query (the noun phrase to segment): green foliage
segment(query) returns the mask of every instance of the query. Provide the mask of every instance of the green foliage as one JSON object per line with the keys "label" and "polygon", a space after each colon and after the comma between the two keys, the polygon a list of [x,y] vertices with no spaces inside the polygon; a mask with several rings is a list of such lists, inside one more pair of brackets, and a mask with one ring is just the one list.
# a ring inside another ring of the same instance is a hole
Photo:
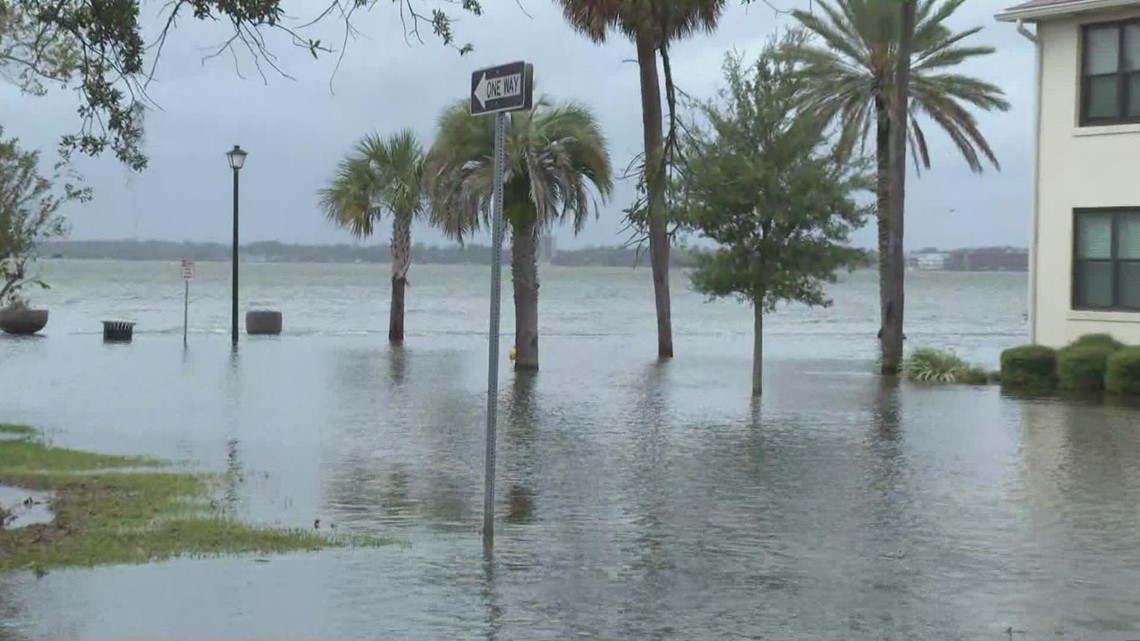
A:
{"label": "green foliage", "polygon": [[[553,103],[544,97],[536,99],[533,110],[511,112],[506,129],[506,166],[504,188],[504,212],[511,229],[516,231],[570,221],[576,234],[581,230],[590,213],[598,210],[591,193],[591,185],[604,201],[612,193],[613,177],[607,141],[595,116],[586,105],[571,101]],[[461,240],[488,221],[493,184],[494,117],[472,116],[467,98],[446,109],[440,118],[436,140],[427,156],[425,173],[433,220],[448,236]]]}
{"label": "green foliage", "polygon": [[57,212],[68,201],[86,201],[90,196],[90,192],[73,184],[74,175],[58,173],[50,177],[43,176],[40,172],[38,151],[22,151],[17,138],[4,138],[0,127],[0,308],[27,304],[21,290],[32,285],[46,288],[46,283],[26,273],[32,250],[39,242],[63,235],[66,231],[64,220]]}
{"label": "green foliage", "polygon": [[413,130],[405,129],[384,138],[375,134],[368,136],[358,143],[352,154],[341,161],[333,178],[319,193],[320,206],[329,220],[363,238],[373,235],[375,220],[386,210],[396,218],[411,219],[423,212],[426,197],[423,186],[424,156],[423,149]]}
{"label": "green foliage", "polygon": [[1098,346],[1104,346],[1112,352],[1125,347],[1124,343],[1120,342],[1109,334],[1101,333],[1097,334],[1089,334],[1081,336],[1067,346],[1067,348]]}
{"label": "green foliage", "polygon": [[[267,47],[266,32],[279,32],[294,44],[316,56],[334,51],[319,39],[307,38],[303,32],[332,16],[344,22],[345,43],[353,32],[352,17],[357,10],[373,6],[379,0],[335,0],[315,17],[294,18],[286,14],[280,0],[181,0],[165,4],[161,31],[150,45],[144,39],[139,0],[0,0],[0,71],[20,89],[31,94],[43,94],[45,82],[76,89],[81,99],[78,113],[81,123],[78,132],[63,137],[60,151],[67,157],[76,150],[94,156],[110,148],[120,161],[139,171],[148,162],[142,148],[145,107],[153,103],[147,92],[168,35],[178,19],[188,13],[196,20],[225,23],[233,32],[208,58],[231,53],[236,64],[239,53],[250,55],[260,74],[264,66],[286,75],[276,64],[276,57]],[[394,0],[409,35],[420,38],[420,24],[426,24],[446,44],[454,46],[453,19],[449,13],[436,7],[427,14],[414,0]],[[456,3],[463,10],[478,16],[482,11],[479,0],[462,0]],[[457,48],[462,54],[471,50],[470,44]]]}
{"label": "green foliage", "polygon": [[986,385],[992,382],[991,375],[983,368],[969,365],[954,353],[927,347],[914,349],[903,365],[903,373],[909,381],[924,383],[959,383],[969,385]]}
{"label": "green foliage", "polygon": [[17,424],[0,423],[0,434],[12,436],[20,436],[25,437],[35,434],[35,430],[29,426]]}
{"label": "green foliage", "polygon": [[954,354],[933,348],[924,347],[914,350],[904,364],[903,370],[907,379],[917,382],[931,383],[935,382],[946,383],[958,382],[970,368],[963,360]]}
{"label": "green foliage", "polygon": [[856,266],[863,253],[847,245],[850,233],[862,224],[867,210],[855,201],[858,194],[872,186],[863,164],[842,160],[832,153],[826,133],[815,117],[797,109],[805,81],[786,60],[785,51],[801,43],[803,35],[792,32],[779,41],[770,41],[754,65],[745,70],[738,59],[727,57],[724,66],[726,86],[716,99],[696,106],[704,124],[693,123],[682,143],[681,209],[687,226],[719,244],[719,249],[696,255],[696,267],[691,276],[694,288],[713,297],[735,295],[769,312],[780,300],[825,306],[829,304],[824,285],[835,281],[835,271]]}
{"label": "green foliage", "polygon": [[1054,389],[1057,384],[1056,368],[1057,360],[1056,350],[1042,345],[1024,345],[1004,350],[1001,355],[1001,382],[1004,387],[1012,390],[1047,391]]}
{"label": "green foliage", "polygon": [[1106,365],[1105,387],[1110,392],[1116,394],[1140,395],[1140,347],[1129,347],[1119,350],[1108,357]]}
{"label": "green foliage", "polygon": [[1057,372],[1059,387],[1066,390],[1087,392],[1104,390],[1105,376],[1107,359],[1114,350],[1104,345],[1095,345],[1071,346],[1057,352]]}
{"label": "green foliage", "polygon": [[958,382],[968,385],[979,386],[987,385],[991,383],[991,374],[983,368],[976,366],[968,366],[962,373],[959,378]]}
{"label": "green foliage", "polygon": [[[824,47],[806,43],[789,52],[809,79],[802,98],[822,121],[839,125],[841,138],[837,151],[848,154],[859,148],[878,126],[889,126],[887,110],[894,91],[897,43],[901,34],[901,16],[898,0],[817,0],[814,12],[794,10],[795,17],[821,41]],[[1005,111],[1009,107],[1000,86],[951,71],[960,64],[993,54],[993,46],[962,44],[981,30],[980,26],[956,33],[946,25],[966,0],[931,0],[917,3],[911,55],[909,144],[916,166],[930,167],[927,137],[916,115],[925,114],[947,133],[974,172],[982,171],[982,155],[996,167],[998,162],[987,140],[981,133],[970,108]]]}
{"label": "green foliage", "polygon": [[[216,480],[208,476],[174,472],[129,472],[119,468],[165,464],[154,459],[101,454],[54,447],[30,438],[0,441],[0,484],[52,492],[51,506],[54,522],[9,530],[0,529],[0,570],[122,563],[139,563],[186,555],[212,555],[255,552],[264,553],[347,545],[378,545],[385,542],[371,537],[326,537],[312,531],[255,528],[231,519],[211,498]],[[24,428],[15,431],[27,434],[32,430]]]}

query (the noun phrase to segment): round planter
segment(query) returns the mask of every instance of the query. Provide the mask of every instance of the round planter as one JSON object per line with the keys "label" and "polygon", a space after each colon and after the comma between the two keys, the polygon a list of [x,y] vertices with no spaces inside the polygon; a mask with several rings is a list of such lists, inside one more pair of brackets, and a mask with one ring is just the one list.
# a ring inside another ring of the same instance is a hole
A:
{"label": "round planter", "polygon": [[266,310],[253,310],[246,313],[246,332],[250,335],[278,335],[282,333],[282,312]]}
{"label": "round planter", "polygon": [[8,334],[19,335],[31,335],[40,331],[46,326],[49,316],[48,310],[44,309],[18,308],[7,308],[0,311],[0,330]]}

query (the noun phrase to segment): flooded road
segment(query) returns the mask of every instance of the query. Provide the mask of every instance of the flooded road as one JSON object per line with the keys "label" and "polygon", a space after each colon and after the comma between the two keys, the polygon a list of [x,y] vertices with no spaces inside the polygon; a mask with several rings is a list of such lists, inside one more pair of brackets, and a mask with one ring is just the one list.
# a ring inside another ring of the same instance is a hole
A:
{"label": "flooded road", "polygon": [[[100,301],[58,289],[49,338],[0,342],[0,385],[6,391],[1,419],[42,425],[54,441],[71,446],[169,457],[203,468],[238,472],[223,496],[237,513],[258,523],[327,528],[392,536],[400,543],[378,550],[339,550],[269,558],[186,559],[152,565],[0,575],[0,639],[204,638],[625,639],[764,638],[845,639],[964,638],[1019,639],[1124,639],[1140,630],[1140,413],[1114,405],[1017,401],[991,388],[884,386],[874,374],[874,275],[858,273],[837,287],[833,310],[782,310],[772,318],[764,400],[749,401],[749,311],[682,293],[675,304],[679,358],[665,365],[652,362],[652,305],[647,273],[565,270],[543,277],[541,373],[518,378],[504,366],[500,398],[497,550],[489,564],[481,557],[482,436],[486,372],[482,274],[437,267],[413,272],[408,347],[392,351],[384,343],[386,313],[380,267],[318,265],[321,287],[265,265],[259,296],[285,310],[286,336],[244,341],[238,355],[229,354],[224,300],[202,300],[202,319],[183,352],[180,331],[145,332],[172,317],[143,286],[108,285]],[[1000,348],[1019,341],[1024,275],[945,274],[913,278],[911,343],[944,345],[992,366]],[[142,322],[132,345],[104,346],[82,319],[128,309]]]}

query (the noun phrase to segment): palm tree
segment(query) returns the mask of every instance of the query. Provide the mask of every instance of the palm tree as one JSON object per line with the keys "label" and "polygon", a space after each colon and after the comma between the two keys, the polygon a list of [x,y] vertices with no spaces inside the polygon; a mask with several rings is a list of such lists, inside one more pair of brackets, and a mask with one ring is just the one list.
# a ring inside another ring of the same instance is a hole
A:
{"label": "palm tree", "polygon": [[[896,99],[896,63],[903,30],[903,4],[896,0],[817,0],[815,14],[799,10],[793,12],[798,21],[822,39],[824,46],[805,44],[790,51],[812,81],[802,99],[825,122],[837,125],[840,135],[839,154],[850,154],[864,145],[874,127],[877,181],[882,360],[883,373],[897,373],[902,353],[902,268],[892,269],[892,248],[902,262],[901,228],[894,230],[889,213],[891,186],[890,144],[893,122],[890,110]],[[909,95],[906,140],[917,168],[930,168],[930,155],[920,117],[934,121],[951,139],[973,172],[983,172],[983,157],[997,169],[1001,167],[969,108],[1004,111],[1010,107],[999,87],[982,80],[951,72],[953,67],[965,61],[994,53],[992,46],[965,46],[964,41],[981,30],[980,26],[955,33],[943,24],[966,0],[915,0],[913,29],[911,33],[909,85],[901,95]],[[897,230],[899,237],[894,244],[890,239]]]}
{"label": "palm tree", "polygon": [[[612,170],[605,137],[590,109],[576,102],[551,103],[544,98],[537,100],[532,111],[511,113],[507,118],[503,194],[504,221],[511,233],[511,264],[515,309],[515,370],[538,369],[538,281],[536,257],[537,237],[543,230],[559,222],[570,221],[576,234],[581,230],[591,210],[597,211],[596,201],[591,196],[591,185],[604,201],[612,192]],[[487,224],[493,183],[494,117],[472,116],[466,99],[447,109],[440,118],[436,140],[427,156],[425,176],[434,222],[452,237],[460,240],[483,224]]]}
{"label": "palm tree", "polygon": [[424,211],[425,195],[423,184],[424,154],[422,147],[413,131],[405,129],[384,138],[373,133],[360,141],[349,156],[342,160],[328,186],[320,190],[320,206],[329,220],[362,238],[371,236],[376,223],[386,209],[393,217],[391,246],[392,260],[392,282],[389,333],[390,343],[402,343],[404,338],[404,320],[405,292],[411,257],[411,225],[414,218]]}
{"label": "palm tree", "polygon": [[667,88],[671,88],[671,73],[667,55],[669,42],[688,36],[698,30],[713,31],[727,0],[555,0],[561,5],[564,15],[573,27],[598,43],[604,42],[611,29],[616,29],[635,43],[639,69],[643,121],[645,181],[651,268],[653,275],[656,308],[659,358],[673,358],[669,283],[669,239],[665,195],[665,146],[660,84],[657,66],[657,52],[661,51],[665,67]]}

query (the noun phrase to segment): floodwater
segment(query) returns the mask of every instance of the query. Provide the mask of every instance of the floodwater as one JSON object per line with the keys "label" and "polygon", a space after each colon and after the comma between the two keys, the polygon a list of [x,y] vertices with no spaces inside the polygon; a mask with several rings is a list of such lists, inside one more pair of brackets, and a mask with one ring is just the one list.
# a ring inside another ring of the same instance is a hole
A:
{"label": "floodwater", "polygon": [[[706,304],[678,275],[674,282],[677,359],[657,364],[649,270],[544,269],[540,306],[542,372],[521,378],[508,371],[511,300],[505,293],[500,406],[496,552],[484,563],[480,540],[488,269],[413,266],[406,348],[386,346],[387,266],[245,264],[242,308],[267,307],[284,311],[285,336],[244,338],[237,354],[229,352],[227,265],[201,265],[191,290],[189,347],[182,349],[179,266],[165,263],[63,262],[44,266],[53,289],[38,298],[53,314],[44,339],[0,340],[0,420],[33,423],[67,446],[170,457],[199,467],[240,472],[223,497],[236,513],[258,523],[310,528],[315,518],[344,531],[394,536],[400,545],[275,556],[266,563],[247,557],[179,560],[150,565],[0,574],[0,638],[23,639],[377,639],[736,639],[1140,639],[1140,413],[1101,402],[1063,403],[1006,399],[995,388],[886,386],[874,374],[876,299],[874,273],[855,272],[833,288],[836,305],[828,310],[780,309],[768,322],[765,396],[760,404],[749,401],[750,311],[732,302]],[[908,344],[946,347],[992,368],[1002,348],[1023,341],[1025,274],[914,273],[908,288]],[[103,345],[98,321],[122,318],[139,322],[130,345]]]}

